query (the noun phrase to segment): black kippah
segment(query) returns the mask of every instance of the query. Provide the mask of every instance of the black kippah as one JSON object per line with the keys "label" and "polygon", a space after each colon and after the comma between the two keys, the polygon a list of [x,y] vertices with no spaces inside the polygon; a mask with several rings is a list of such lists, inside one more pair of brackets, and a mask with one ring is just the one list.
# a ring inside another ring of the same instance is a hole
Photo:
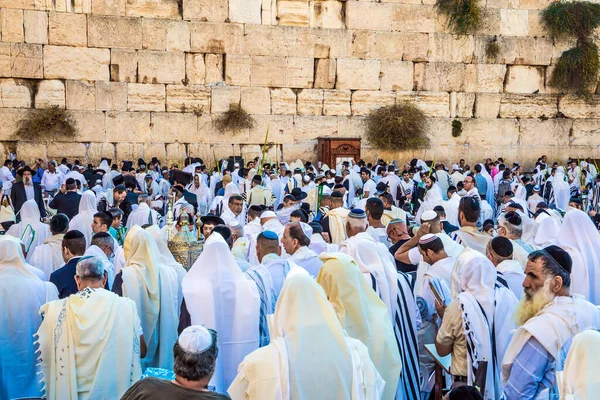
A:
{"label": "black kippah", "polygon": [[499,236],[492,239],[491,243],[491,247],[494,252],[501,257],[508,257],[512,255],[513,251],[513,247],[512,242],[508,239],[504,237]]}
{"label": "black kippah", "polygon": [[564,250],[558,246],[552,245],[542,249],[547,253],[561,266],[563,270],[564,270],[570,274],[572,270],[572,259],[570,255]]}

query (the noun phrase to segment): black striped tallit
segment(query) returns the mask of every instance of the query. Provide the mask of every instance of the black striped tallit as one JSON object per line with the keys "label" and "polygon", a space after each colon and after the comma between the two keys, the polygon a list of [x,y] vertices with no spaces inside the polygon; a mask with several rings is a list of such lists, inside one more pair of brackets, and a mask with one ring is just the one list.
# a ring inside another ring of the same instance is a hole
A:
{"label": "black striped tallit", "polygon": [[260,306],[259,327],[260,347],[267,346],[270,342],[270,335],[267,321],[268,307],[268,303],[267,298],[268,294],[265,287],[264,282],[262,278],[258,272],[253,270],[248,270],[245,274],[249,277],[256,283],[259,292],[260,298]]}

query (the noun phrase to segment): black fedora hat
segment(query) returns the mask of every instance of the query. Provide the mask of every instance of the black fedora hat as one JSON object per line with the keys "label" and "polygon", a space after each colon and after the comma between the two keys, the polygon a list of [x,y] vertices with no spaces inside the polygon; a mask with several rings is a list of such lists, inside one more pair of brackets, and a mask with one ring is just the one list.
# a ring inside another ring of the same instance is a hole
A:
{"label": "black fedora hat", "polygon": [[18,170],[17,173],[20,177],[21,176],[25,173],[23,172],[29,171],[33,176],[34,172],[30,167],[26,165],[26,166]]}
{"label": "black fedora hat", "polygon": [[296,201],[300,201],[306,198],[307,196],[308,195],[299,188],[294,188],[290,194],[295,197]]}
{"label": "black fedora hat", "polygon": [[202,216],[201,219],[202,223],[206,224],[207,223],[213,225],[225,225],[224,220],[219,217],[213,214],[207,214],[206,216]]}

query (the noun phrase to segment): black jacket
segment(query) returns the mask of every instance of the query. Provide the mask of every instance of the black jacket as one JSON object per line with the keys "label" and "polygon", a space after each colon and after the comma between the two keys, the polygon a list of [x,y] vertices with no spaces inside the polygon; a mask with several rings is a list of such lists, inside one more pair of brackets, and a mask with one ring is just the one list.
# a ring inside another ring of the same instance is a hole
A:
{"label": "black jacket", "polygon": [[[122,225],[125,226],[127,221],[127,219],[132,210],[132,208],[131,204],[126,197],[119,205],[118,209],[119,208],[123,211],[124,215],[122,221]],[[108,205],[106,199],[103,199],[99,202],[98,207],[98,211],[107,212],[108,209],[112,208],[112,206]]]}
{"label": "black jacket", "polygon": [[76,265],[81,257],[74,257],[62,267],[52,273],[49,280],[52,283],[56,286],[58,290],[59,298],[62,299],[67,297],[78,292],[77,284],[74,277],[76,273]]}
{"label": "black jacket", "polygon": [[449,234],[455,231],[458,231],[459,229],[460,228],[452,224],[448,221],[442,221],[444,233]]}
{"label": "black jacket", "polygon": [[[18,213],[21,209],[23,205],[27,200],[25,188],[23,182],[17,182],[13,184],[10,196],[12,204],[14,208],[15,213]],[[43,200],[40,184],[36,183],[33,183],[34,191],[34,198],[38,206],[40,213],[41,217],[46,217],[46,212]],[[17,221],[20,221],[20,218],[17,214]]]}
{"label": "black jacket", "polygon": [[56,209],[60,213],[66,214],[70,221],[79,211],[79,204],[81,199],[81,195],[76,192],[70,191],[64,194],[62,192],[58,192],[54,198],[49,204],[49,208]]}

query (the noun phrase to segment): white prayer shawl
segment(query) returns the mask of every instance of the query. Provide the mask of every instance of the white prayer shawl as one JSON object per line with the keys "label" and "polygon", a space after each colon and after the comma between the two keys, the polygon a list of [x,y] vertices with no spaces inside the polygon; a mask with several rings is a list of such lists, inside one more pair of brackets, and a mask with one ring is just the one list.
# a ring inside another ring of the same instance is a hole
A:
{"label": "white prayer shawl", "polygon": [[600,244],[600,234],[590,219],[583,211],[573,209],[567,212],[564,219],[558,238],[558,245],[568,252],[572,259],[573,263],[571,275],[571,293],[583,295],[587,300],[596,305],[600,305],[600,251],[598,247]]}
{"label": "white prayer shawl", "polygon": [[308,247],[314,252],[318,255],[319,255],[324,252],[328,252],[328,245],[324,240],[320,233],[313,233],[310,238],[310,243]]}
{"label": "white prayer shawl", "polygon": [[252,281],[247,279],[238,266],[226,243],[220,234],[214,232],[206,241],[204,249],[183,280],[182,287],[187,309],[191,317],[191,325],[201,325],[219,332],[218,338],[219,354],[210,384],[215,386],[217,392],[224,392],[234,379],[239,365],[246,356],[259,347],[260,298],[256,284]]}
{"label": "white prayer shawl", "polygon": [[177,327],[179,315],[177,304],[178,283],[176,272],[171,268],[162,264],[155,241],[151,234],[136,225],[128,232],[124,245],[124,252],[127,265],[122,269],[123,289],[123,296],[134,300],[140,317],[147,349],[146,357],[141,361],[144,368],[151,367],[172,369],[173,365],[172,349],[177,337]]}
{"label": "white prayer shawl", "polygon": [[104,270],[107,274],[107,280],[109,291],[112,287],[114,282],[115,277],[114,266],[112,262],[108,258],[102,249],[95,245],[91,245],[85,252],[83,256],[85,257],[89,256],[97,259],[103,263]]}
{"label": "white prayer shawl", "polygon": [[219,216],[222,218],[226,225],[231,225],[235,222],[239,223],[242,227],[246,224],[245,211],[244,209],[240,214],[236,216],[227,205],[222,214]]}
{"label": "white prayer shawl", "polygon": [[574,338],[564,366],[564,372],[558,382],[559,391],[565,400],[594,400],[600,391],[600,362],[600,332],[593,330],[588,330],[578,334]]}
{"label": "white prayer shawl", "polygon": [[444,204],[444,202],[441,190],[438,184],[434,183],[431,188],[427,190],[426,195],[425,193],[424,201],[420,201],[421,205],[418,210],[415,218],[418,223],[421,223],[421,215],[426,211],[433,210],[436,206]]}
{"label": "white prayer shawl", "polygon": [[524,242],[528,244],[533,245],[534,239],[537,232],[538,226],[535,222],[535,220],[529,216],[525,207],[524,211],[516,210],[522,220],[523,233],[521,238]]}
{"label": "white prayer shawl", "polygon": [[[368,350],[361,342],[346,335],[331,305],[319,285],[305,273],[296,272],[288,277],[284,286],[273,317],[270,321],[271,344],[248,355],[239,366],[239,371],[227,392],[233,400],[251,400],[330,399],[373,400],[381,398],[385,383],[375,368],[368,354]],[[327,349],[327,352],[312,351],[312,349]],[[324,380],[324,375],[332,378]]]}
{"label": "white prayer shawl", "polygon": [[269,182],[270,189],[274,195],[275,197],[275,201],[273,205],[275,210],[283,200],[284,194],[284,190],[285,186],[278,177],[277,179],[271,180]]}
{"label": "white prayer shawl", "polygon": [[262,232],[262,227],[260,224],[260,218],[255,218],[255,219],[247,223],[244,227],[244,236],[249,239],[254,235],[256,235]]}
{"label": "white prayer shawl", "polygon": [[7,234],[21,240],[21,237],[29,224],[35,233],[34,239],[29,249],[26,260],[30,264],[35,249],[44,243],[44,240],[51,236],[51,232],[49,226],[40,221],[40,214],[38,206],[34,199],[32,199],[25,202],[22,207],[20,213],[21,221],[11,226],[6,233]]}
{"label": "white prayer shawl", "polygon": [[93,222],[93,215],[98,212],[97,209],[96,198],[94,192],[90,190],[83,192],[79,205],[79,213],[69,222],[69,230],[78,230],[84,234],[86,242],[86,248],[90,246],[91,239],[94,234],[91,225]]}
{"label": "white prayer shawl", "polygon": [[600,329],[600,311],[597,307],[580,296],[575,295],[571,296],[558,296],[524,324],[516,330],[504,357],[502,364],[502,380],[504,384],[510,376],[512,365],[524,346],[531,337],[535,337],[546,350],[554,360],[558,360],[561,351],[566,342],[577,334],[589,329]]}
{"label": "white prayer shawl", "polygon": [[[265,222],[262,226],[262,232],[269,230],[277,234],[280,240],[281,240],[285,228],[275,217]],[[248,262],[252,265],[259,265],[258,257],[256,251],[257,238],[258,234],[251,235],[248,252]],[[284,252],[283,247],[282,250]]]}
{"label": "white prayer shawl", "polygon": [[340,207],[333,209],[328,211],[327,215],[329,218],[329,231],[331,243],[339,245],[341,243],[347,238],[346,231],[346,221],[350,210]]}
{"label": "white prayer shawl", "polygon": [[[556,219],[551,217],[547,217],[542,219],[537,230],[534,241],[534,244],[539,247],[542,248],[552,245],[556,245],[558,241],[558,238],[561,227],[561,225]],[[536,220],[536,223],[540,218],[539,216]]]}
{"label": "white prayer shawl", "polygon": [[552,181],[554,194],[554,201],[557,207],[562,210],[567,210],[570,198],[570,188],[562,166],[559,166],[556,171]]}
{"label": "white prayer shawl", "polygon": [[387,227],[387,226],[391,220],[396,219],[400,219],[406,222],[407,221],[406,217],[406,213],[403,209],[393,206],[392,205],[390,210],[385,210],[381,219],[382,224]]}
{"label": "white prayer shawl", "polygon": [[444,208],[446,215],[446,220],[450,222],[453,226],[459,226],[458,217],[458,212],[459,204],[461,197],[457,193],[453,193],[449,200],[443,203],[442,205]]}
{"label": "white prayer shawl", "polygon": [[520,300],[524,293],[523,287],[522,285],[525,278],[524,270],[523,266],[519,261],[513,260],[506,260],[499,263],[496,267],[497,271],[501,273],[506,280],[510,289],[518,300]]}
{"label": "white prayer shawl", "polygon": [[513,248],[513,260],[515,260],[522,266],[522,270],[524,270],[528,260],[529,252],[523,247],[515,241],[514,240],[510,240],[512,244]]}
{"label": "white prayer shawl", "polygon": [[47,398],[51,400],[58,399],[116,399],[121,397],[129,387],[141,377],[139,330],[139,319],[134,302],[103,289],[86,288],[81,291],[64,299],[45,304],[41,309],[44,319],[37,334],[41,352],[40,356]]}
{"label": "white prayer shawl", "polygon": [[461,227],[458,231],[453,232],[453,234],[456,234],[462,242],[462,244],[465,248],[469,248],[473,250],[477,251],[483,255],[487,254],[486,253],[486,248],[488,243],[492,238],[491,236],[480,233],[477,228],[469,226],[465,227]]}
{"label": "white prayer shawl", "polygon": [[199,179],[199,185],[200,186],[196,187],[194,182],[190,183],[186,188],[187,191],[195,195],[198,206],[198,213],[203,216],[207,214],[212,201],[212,197],[210,189],[206,184],[202,174],[196,174]]}
{"label": "white prayer shawl", "polygon": [[286,224],[290,222],[290,214],[296,210],[300,209],[300,204],[296,204],[288,207],[285,207],[277,211],[276,212],[277,217],[280,222],[285,225]]}
{"label": "white prayer shawl", "polygon": [[26,397],[40,397],[42,387],[36,366],[36,347],[32,338],[42,322],[39,309],[44,303],[58,299],[57,288],[51,283],[42,281],[28,269],[23,256],[20,242],[12,237],[8,236],[0,238],[0,299],[0,328],[0,358],[2,362],[0,368],[0,398],[7,399]]}
{"label": "white prayer shawl", "polygon": [[320,269],[323,263],[319,258],[319,256],[307,246],[301,246],[295,253],[291,255],[290,260],[299,266],[303,268],[313,277],[317,277]]}
{"label": "white prayer shawl", "polygon": [[43,271],[46,279],[44,280],[49,280],[51,274],[65,264],[62,255],[62,241],[64,234],[58,234],[49,237],[44,240],[42,245],[38,246],[32,253],[30,260],[30,264]]}
{"label": "white prayer shawl", "polygon": [[148,186],[144,180],[145,190],[148,195],[149,195],[150,199],[150,200],[154,200],[157,198],[162,196],[162,192],[160,187],[157,181],[153,180],[150,182],[150,186],[148,189]]}
{"label": "white prayer shawl", "polygon": [[140,204],[139,204],[137,208],[131,212],[127,220],[126,226],[128,230],[132,227],[136,225],[142,226],[147,224],[158,225],[160,214],[156,211],[152,209],[145,202]]}
{"label": "white prayer shawl", "polygon": [[440,285],[443,285],[445,289],[443,293],[448,293],[448,300],[450,300],[450,291],[452,271],[455,261],[455,257],[447,257],[430,266],[426,263],[423,263],[428,266],[428,270],[424,273],[420,283],[417,287],[415,284],[415,294],[422,297],[427,303],[429,310],[429,315],[436,314],[435,303],[436,300],[429,286],[429,283],[438,280]]}

